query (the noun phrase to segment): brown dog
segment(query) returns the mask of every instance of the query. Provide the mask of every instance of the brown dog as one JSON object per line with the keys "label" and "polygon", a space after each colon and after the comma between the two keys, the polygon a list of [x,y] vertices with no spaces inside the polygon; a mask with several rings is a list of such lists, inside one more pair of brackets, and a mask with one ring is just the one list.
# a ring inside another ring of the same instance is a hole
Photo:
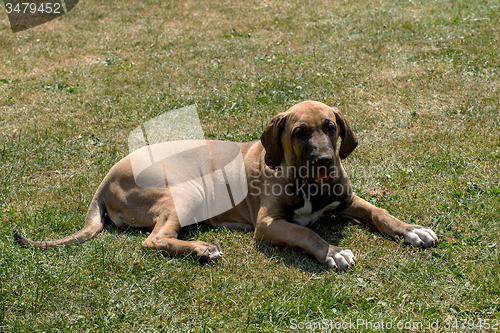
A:
{"label": "brown dog", "polygon": [[[276,245],[301,249],[329,267],[344,270],[355,264],[356,260],[351,251],[330,245],[306,226],[314,222],[324,214],[332,214],[350,219],[373,228],[395,239],[403,238],[405,242],[417,247],[427,248],[438,242],[435,233],[429,228],[403,223],[383,209],[377,208],[354,194],[348,177],[341,164],[341,159],[345,159],[357,146],[357,140],[346,120],[339,110],[318,102],[307,101],[298,104],[273,118],[262,134],[261,140],[234,144],[240,149],[246,178],[245,196],[228,210],[203,221],[210,226],[253,229],[255,239],[262,239]],[[129,155],[117,163],[103,180],[96,192],[88,210],[83,229],[69,236],[55,241],[33,242],[16,231],[13,235],[22,246],[36,246],[41,248],[82,243],[93,237],[103,228],[105,215],[118,227],[140,227],[152,229],[151,233],[143,243],[143,247],[161,251],[167,255],[181,255],[192,254],[202,260],[212,260],[223,256],[219,246],[199,241],[185,241],[176,239],[181,228],[180,216],[187,216],[196,210],[201,199],[212,194],[211,187],[187,180],[191,187],[180,193],[181,201],[173,199],[173,181],[167,179],[165,188],[146,188],[138,186]],[[223,160],[227,149],[218,149],[219,141],[207,141],[211,157],[204,160],[197,154],[190,154],[195,170],[211,167],[212,172],[217,161]],[[337,150],[337,139],[341,137],[341,144]]]}

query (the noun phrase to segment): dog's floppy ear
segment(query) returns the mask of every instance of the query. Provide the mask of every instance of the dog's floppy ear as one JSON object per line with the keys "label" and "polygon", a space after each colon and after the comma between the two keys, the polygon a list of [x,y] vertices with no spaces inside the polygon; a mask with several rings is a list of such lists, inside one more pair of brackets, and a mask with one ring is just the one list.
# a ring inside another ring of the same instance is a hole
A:
{"label": "dog's floppy ear", "polygon": [[342,113],[338,109],[334,108],[334,112],[336,117],[337,124],[341,127],[341,138],[342,140],[340,148],[339,153],[340,158],[343,159],[347,158],[350,154],[356,147],[358,143],[358,141],[355,135],[352,131],[350,127]]}
{"label": "dog's floppy ear", "polygon": [[283,158],[283,151],[280,136],[286,122],[286,116],[284,113],[280,113],[272,118],[270,122],[263,132],[260,139],[266,151],[265,156],[265,162],[271,169],[275,169],[280,166]]}

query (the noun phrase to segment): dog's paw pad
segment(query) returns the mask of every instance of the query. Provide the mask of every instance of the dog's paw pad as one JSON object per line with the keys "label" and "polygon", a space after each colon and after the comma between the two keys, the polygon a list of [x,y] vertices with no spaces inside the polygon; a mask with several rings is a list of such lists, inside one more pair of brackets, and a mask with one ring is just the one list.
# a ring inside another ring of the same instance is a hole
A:
{"label": "dog's paw pad", "polygon": [[343,271],[350,267],[355,265],[356,259],[352,252],[349,250],[340,249],[339,251],[334,251],[330,254],[328,256],[326,260],[326,264],[328,268],[334,268]]}
{"label": "dog's paw pad", "polygon": [[434,231],[426,227],[422,227],[418,226],[420,227],[415,227],[408,231],[404,236],[404,241],[409,244],[415,247],[427,248],[432,246],[437,243],[438,239]]}

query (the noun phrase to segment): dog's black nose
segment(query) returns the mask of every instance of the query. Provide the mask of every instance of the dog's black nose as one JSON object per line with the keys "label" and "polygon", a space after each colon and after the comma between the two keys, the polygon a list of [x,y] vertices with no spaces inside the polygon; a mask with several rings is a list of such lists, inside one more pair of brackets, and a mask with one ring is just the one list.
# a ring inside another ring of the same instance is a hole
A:
{"label": "dog's black nose", "polygon": [[330,166],[333,161],[333,156],[331,155],[319,155],[321,156],[314,157],[314,162],[319,166]]}

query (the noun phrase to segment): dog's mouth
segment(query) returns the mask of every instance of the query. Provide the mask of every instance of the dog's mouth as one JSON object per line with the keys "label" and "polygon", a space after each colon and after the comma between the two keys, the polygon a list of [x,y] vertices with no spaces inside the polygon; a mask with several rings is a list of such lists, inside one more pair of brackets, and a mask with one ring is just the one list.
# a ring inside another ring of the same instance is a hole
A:
{"label": "dog's mouth", "polygon": [[330,178],[330,176],[328,172],[326,171],[321,171],[314,179],[315,183],[316,183],[320,184],[329,180]]}
{"label": "dog's mouth", "polygon": [[305,177],[303,179],[310,183],[315,183],[321,185],[326,184],[331,182],[332,178],[332,173],[333,171],[329,168],[324,168],[323,167],[319,168],[310,169],[309,174]]}
{"label": "dog's mouth", "polygon": [[323,185],[332,182],[336,177],[336,172],[334,166],[312,166],[308,163],[305,165],[291,168],[291,170],[287,170],[287,172],[293,170],[295,178],[300,179],[305,182],[312,184],[317,183],[315,184]]}

